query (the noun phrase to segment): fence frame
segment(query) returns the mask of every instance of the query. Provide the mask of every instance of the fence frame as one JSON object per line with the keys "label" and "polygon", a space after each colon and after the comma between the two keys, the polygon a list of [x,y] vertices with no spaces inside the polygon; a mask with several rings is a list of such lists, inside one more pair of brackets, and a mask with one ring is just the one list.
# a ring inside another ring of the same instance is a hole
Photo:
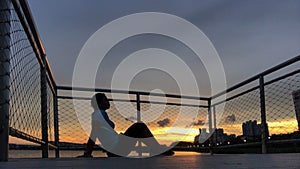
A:
{"label": "fence frame", "polygon": [[[47,83],[52,91],[53,98],[56,98],[56,85],[51,68],[47,59],[45,51],[37,30],[28,4],[26,0],[1,0],[0,5],[0,20],[3,21],[3,19],[8,19],[8,22],[4,23],[0,22],[0,30],[5,33],[0,35],[0,45],[1,43],[0,52],[1,56],[0,61],[0,67],[4,66],[5,70],[0,68],[0,86],[4,86],[8,89],[5,90],[1,89],[0,92],[0,104],[5,103],[3,107],[1,104],[2,109],[0,115],[1,127],[3,128],[3,132],[0,132],[0,161],[7,161],[8,157],[8,150],[9,144],[8,139],[9,135],[15,137],[35,143],[40,144],[42,148],[42,158],[48,158],[48,153],[49,147],[57,150],[58,144],[53,145],[49,143],[48,133],[48,129],[47,92]],[[12,6],[16,13],[36,57],[39,63],[41,72],[40,80],[41,82],[41,109],[42,139],[37,138],[20,131],[9,126],[9,89],[10,77],[9,72],[10,55],[9,51],[10,47],[10,15]],[[57,131],[56,129],[54,134],[56,135]],[[54,126],[54,128],[58,128],[58,126]],[[58,157],[57,152],[55,157]],[[55,112],[53,112],[56,119]],[[55,144],[57,141],[55,139]],[[53,124],[57,125],[58,123]]]}
{"label": "fence frame", "polygon": [[9,109],[10,89],[9,91],[10,83],[10,48],[9,50],[10,42],[10,8],[11,4],[9,0],[1,0],[0,3],[0,41],[1,45],[0,50],[0,161],[7,161],[8,159],[9,139]]}
{"label": "fence frame", "polygon": [[268,81],[269,82],[265,82],[264,78],[269,75],[273,73],[289,66],[300,61],[300,55],[299,55],[297,56],[269,69],[252,77],[233,86],[211,97],[212,101],[216,98],[226,94],[242,87],[255,81],[259,81],[259,85],[251,88],[245,91],[241,92],[223,100],[213,104],[212,106],[214,107],[218,105],[234,99],[244,95],[253,91],[259,89],[260,93],[260,103],[261,125],[261,136],[262,140],[260,144],[261,144],[261,153],[266,155],[267,151],[267,145],[268,141],[267,136],[267,124],[266,115],[265,94],[265,86],[269,85],[278,81],[294,75],[300,73],[300,69],[295,70],[291,72],[285,74],[281,76]]}
{"label": "fence frame", "polygon": [[[137,102],[137,118],[139,122],[141,120],[140,111],[140,103],[149,103],[149,101],[144,101],[140,99],[140,96],[156,96],[176,98],[187,99],[193,99],[207,101],[207,105],[193,105],[173,103],[155,102],[157,104],[192,106],[200,107],[208,109],[209,125],[209,132],[212,133],[217,129],[215,106],[226,102],[244,95],[252,91],[259,89],[260,100],[261,126],[261,149],[263,154],[267,153],[267,126],[265,96],[265,86],[296,74],[300,72],[300,68],[294,71],[273,79],[265,83],[265,77],[275,72],[300,61],[300,55],[269,69],[235,85],[213,96],[207,98],[203,97],[186,96],[170,94],[153,93],[138,91],[130,91],[106,89],[96,89],[76,87],[57,86],[42,43],[34,21],[28,4],[26,0],[0,0],[0,45],[0,87],[0,123],[0,161],[7,161],[8,157],[8,150],[9,144],[8,139],[9,135],[36,143],[41,144],[42,148],[42,158],[48,158],[48,152],[50,146],[56,150],[56,157],[59,157],[59,128],[58,103],[58,99],[76,99],[75,97],[59,96],[57,95],[58,90],[72,90],[96,92],[127,94],[136,94],[136,100],[118,100],[121,101]],[[17,130],[9,127],[9,88],[10,52],[9,48],[10,44],[10,23],[6,20],[11,14],[11,7],[12,5],[18,17],[40,65],[41,71],[41,111],[42,117],[41,121],[42,127],[42,139],[39,139]],[[47,84],[49,85],[52,91],[54,112],[53,112],[54,130],[55,139],[54,144],[49,143],[48,133],[47,100]],[[242,87],[255,81],[259,82],[259,85],[237,94],[217,103],[211,103],[217,98]],[[213,142],[214,139],[210,138],[210,153],[213,154],[213,148],[216,146]],[[86,98],[76,98],[79,99],[88,99]]]}
{"label": "fence frame", "polygon": [[[211,97],[204,97],[186,96],[171,94],[149,93],[150,92],[136,91],[115,90],[109,89],[97,89],[81,87],[59,86],[58,85],[57,90],[61,90],[70,91],[74,90],[76,91],[99,92],[108,93],[131,94],[136,95],[136,99],[132,100],[116,100],[114,101],[133,102],[137,103],[137,118],[140,122],[140,103],[150,103],[149,101],[145,101],[140,99],[141,96],[156,96],[176,98],[187,99],[196,99],[204,101],[207,101],[207,105],[193,105],[181,104],[165,102],[155,102],[155,104],[160,104],[184,106],[194,106],[198,107],[207,108],[208,112],[209,126],[209,133],[213,134],[217,130],[216,117],[216,106],[244,95],[251,92],[255,90],[259,90],[260,102],[261,128],[261,135],[262,141],[259,143],[245,143],[245,145],[249,144],[261,145],[261,153],[266,155],[267,151],[267,145],[268,141],[267,136],[268,131],[267,130],[266,108],[265,101],[265,86],[269,85],[278,81],[299,73],[300,73],[300,69],[295,70],[278,77],[265,82],[264,78],[269,75],[275,72],[293,64],[300,61],[300,55],[267,70],[246,80],[231,87],[226,90],[219,93]],[[213,103],[214,99],[240,88],[251,83],[257,81],[259,85],[238,93],[230,97],[216,103]],[[209,151],[212,156],[215,148],[221,148],[221,146],[217,147],[216,142],[215,144],[216,138],[209,138]],[[87,98],[68,96],[57,96],[58,99],[82,99],[87,100],[91,98]],[[242,146],[240,145],[231,145],[231,147],[238,146]],[[294,140],[298,141],[297,139]],[[112,101],[112,99],[109,100]]]}
{"label": "fence frame", "polygon": [[[78,91],[83,92],[81,91],[90,92],[94,92],[111,93],[122,94],[135,95],[135,99],[131,100],[121,99],[108,99],[109,101],[126,102],[131,102],[136,103],[137,122],[141,122],[142,121],[141,116],[141,103],[146,103],[159,104],[177,106],[183,106],[194,107],[203,108],[207,109],[207,115],[209,115],[210,108],[209,103],[210,105],[210,98],[205,97],[189,96],[180,95],[174,94],[165,94],[141,91],[137,91],[115,90],[109,89],[93,88],[79,87],[61,86],[57,86],[57,90],[60,91]],[[152,102],[141,99],[141,96],[155,96],[169,98],[183,99],[194,100],[204,101],[204,103],[200,103],[199,105],[193,104],[186,104],[171,102],[162,102],[156,101]],[[69,99],[74,100],[72,99],[81,100],[91,100],[91,98],[83,97],[69,96],[65,96],[57,94],[57,99]],[[138,151],[137,152],[140,157],[142,156],[142,152]],[[138,147],[142,147],[142,146],[141,142],[138,142]],[[210,127],[209,131],[212,132],[212,127],[210,124]],[[58,100],[55,101],[58,102]]]}

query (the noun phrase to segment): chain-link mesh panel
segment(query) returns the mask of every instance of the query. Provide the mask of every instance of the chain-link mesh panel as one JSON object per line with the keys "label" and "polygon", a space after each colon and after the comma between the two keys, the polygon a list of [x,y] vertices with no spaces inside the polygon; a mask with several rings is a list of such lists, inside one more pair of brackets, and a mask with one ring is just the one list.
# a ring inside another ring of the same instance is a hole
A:
{"label": "chain-link mesh panel", "polygon": [[[61,142],[80,143],[84,143],[88,140],[88,136],[85,132],[81,126],[76,114],[75,109],[73,105],[73,100],[69,99],[59,99],[58,102],[59,122],[59,141]],[[90,119],[90,118],[92,111],[91,107],[87,103],[84,99],[82,102],[82,110],[87,113],[86,117]],[[88,119],[86,123],[91,123]]]}
{"label": "chain-link mesh panel", "polygon": [[267,118],[267,122],[269,130],[270,135],[275,134],[285,134],[294,132],[298,130],[298,126],[296,116],[295,108],[292,93],[295,91],[300,89],[300,74],[297,74],[290,77],[281,80],[266,86],[265,85],[266,104]]}
{"label": "chain-link mesh panel", "polygon": [[146,123],[149,128],[160,143],[169,145],[173,143],[173,142],[184,141],[194,142],[195,136],[199,134],[199,128],[203,128],[207,124],[208,108],[202,108],[189,106],[173,105],[160,104],[150,103],[141,103],[141,117],[142,121]]}
{"label": "chain-link mesh panel", "polygon": [[[111,103],[111,107],[107,112],[110,118],[115,124],[115,130],[119,132],[125,132],[127,128],[135,122],[136,122],[137,118],[137,113],[136,109],[137,107],[135,102],[119,102],[113,101],[115,102],[109,102]],[[129,111],[133,109],[135,111]],[[117,103],[117,107],[116,105]]]}
{"label": "chain-link mesh panel", "polygon": [[[247,123],[249,124],[251,120],[251,124],[255,120],[258,126],[261,120],[260,113],[260,94],[259,90],[255,90],[236,98],[216,106],[215,108],[216,112],[216,119],[217,125],[215,126],[219,129],[223,129],[225,134],[226,132],[228,135],[233,134],[237,136],[245,135],[246,136],[252,136],[251,132],[256,129],[251,128],[251,125],[244,125],[244,133],[243,132],[243,123],[249,122]],[[260,134],[256,134],[256,136],[260,137]],[[224,107],[224,109],[221,108]]]}
{"label": "chain-link mesh panel", "polygon": [[[170,144],[176,141],[194,141],[194,137],[199,133],[199,128],[203,127],[207,121],[207,117],[208,113],[207,108],[192,107],[184,106],[186,107],[175,105],[169,105],[146,103],[140,103],[141,111],[140,113],[142,122],[146,123],[153,134],[161,144]],[[77,143],[81,144],[86,143],[89,136],[89,132],[91,127],[91,117],[93,110],[89,99],[59,99],[58,107],[59,111],[59,124],[60,142]],[[111,101],[111,107],[107,112],[109,117],[115,124],[115,130],[119,133],[124,132],[134,123],[138,121],[137,108],[137,103],[128,101]],[[75,108],[73,101],[75,101],[76,111]],[[183,111],[181,115],[179,115],[180,111]],[[192,112],[190,114],[184,112]],[[165,133],[169,130],[168,134]]]}
{"label": "chain-link mesh panel", "polygon": [[[59,124],[60,142],[79,143],[86,143],[90,133],[86,133],[91,129],[91,116],[94,110],[91,106],[91,100],[76,100],[76,108],[77,106],[76,112],[72,99],[59,99],[58,103],[59,117]],[[111,102],[111,108],[107,112],[109,116],[112,121],[116,122],[115,130],[119,132],[124,132],[132,123],[129,118],[123,117],[119,112],[115,106],[113,102]],[[123,107],[123,110],[126,112],[127,108],[125,108],[133,105],[129,102],[118,102],[119,106]],[[78,118],[77,112],[81,116]]]}
{"label": "chain-link mesh panel", "polygon": [[41,98],[40,85],[40,66],[38,61],[33,50],[24,30],[19,20],[15,10],[11,9],[11,29],[10,33],[11,39],[11,44],[10,48],[11,52],[11,61],[10,59],[11,67],[11,75],[10,73],[11,80],[10,89],[11,93],[10,97],[10,127],[22,132],[30,135],[37,138],[41,138],[41,103],[40,96]]}

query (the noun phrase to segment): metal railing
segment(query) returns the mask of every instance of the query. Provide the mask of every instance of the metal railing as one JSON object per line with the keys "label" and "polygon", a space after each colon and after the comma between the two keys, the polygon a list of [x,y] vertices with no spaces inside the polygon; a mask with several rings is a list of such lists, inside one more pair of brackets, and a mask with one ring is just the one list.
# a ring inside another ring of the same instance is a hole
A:
{"label": "metal railing", "polygon": [[[232,147],[260,145],[260,153],[268,153],[268,143],[299,142],[299,138],[286,138],[281,135],[289,134],[299,131],[298,127],[300,119],[293,101],[292,93],[300,89],[300,72],[299,65],[300,55],[246,80],[220,93],[208,98],[204,97],[185,96],[173,94],[165,94],[136,91],[129,91],[105,89],[96,89],[76,87],[57,86],[54,80],[50,66],[26,0],[0,0],[0,112],[0,161],[8,160],[9,135],[41,145],[43,159],[47,158],[49,153],[49,147],[56,150],[56,158],[60,155],[59,150],[71,145],[83,145],[89,137],[83,128],[90,124],[90,116],[93,111],[90,105],[90,97],[96,92],[106,93],[112,102],[112,107],[108,112],[113,121],[118,121],[117,130],[122,132],[134,122],[146,121],[150,129],[171,126],[173,121],[178,115],[180,107],[185,107],[197,113],[193,119],[193,125],[187,126],[195,129],[207,127],[209,133],[214,135],[209,140],[208,147],[211,153],[218,149]],[[82,122],[78,119],[73,102],[80,101],[79,111],[83,114]],[[123,97],[119,99],[113,98],[112,94],[129,96],[130,100]],[[87,97],[72,95],[73,91],[84,93]],[[242,141],[232,145],[232,137]],[[218,100],[219,96],[227,95],[226,100]],[[135,107],[135,116],[129,111],[131,107]],[[121,104],[122,109],[118,110],[114,103]],[[150,96],[155,97],[155,101],[149,100]],[[203,122],[208,121],[208,126]],[[194,102],[200,100],[200,104]],[[157,114],[158,110],[164,110]],[[278,135],[283,139],[272,139],[280,137]],[[185,99],[185,103],[180,102]]]}
{"label": "metal railing", "polygon": [[[123,132],[133,123],[142,121],[147,124],[151,131],[168,127],[177,127],[175,123],[177,117],[178,117],[181,107],[185,107],[185,111],[196,112],[190,116],[194,116],[193,123],[195,125],[191,125],[191,122],[182,127],[189,129],[193,128],[198,131],[198,128],[203,126],[205,121],[208,116],[208,112],[209,108],[208,103],[211,99],[203,97],[185,96],[173,94],[169,94],[153,93],[138,91],[113,90],[109,89],[101,89],[74,87],[58,86],[58,102],[59,132],[60,149],[73,149],[80,148],[82,149],[89,137],[88,129],[91,124],[91,115],[94,111],[91,105],[91,97],[98,92],[105,93],[111,102],[111,107],[108,111],[108,114],[112,121],[116,122],[116,130],[119,132]],[[153,133],[155,137],[159,137],[159,133]],[[203,124],[195,124],[199,121],[203,121]]]}
{"label": "metal railing", "polygon": [[[206,128],[207,134],[214,133],[212,137],[210,137],[208,147],[211,153],[219,149],[231,147],[243,147],[257,145],[261,147],[259,152],[263,153],[267,153],[269,143],[288,142],[298,142],[299,139],[294,138],[277,140],[275,139],[276,135],[282,135],[297,132],[297,120],[292,95],[293,91],[300,89],[300,72],[299,65],[300,55],[248,79],[214,96],[208,98],[204,97],[199,97],[153,93],[137,91],[129,91],[105,89],[99,89],[59,86],[58,89],[58,101],[60,141],[66,143],[84,144],[88,138],[88,133],[81,126],[90,124],[90,116],[93,111],[90,105],[90,97],[96,92],[106,93],[111,98],[111,93],[117,93],[123,95],[129,95],[130,99],[109,99],[113,102],[122,102],[121,110],[116,109],[114,105],[109,112],[110,117],[119,124],[117,130],[123,131],[131,124],[124,115],[129,107],[133,105],[137,114],[133,119],[136,121],[143,121],[143,117],[151,119],[161,110],[158,106],[163,105],[167,106],[163,111],[162,115],[155,120],[147,123],[153,131],[158,128],[158,121],[162,121],[166,119],[174,119],[179,111],[177,108],[181,106],[185,106],[192,109],[196,108],[199,114],[194,121],[196,125],[198,120],[202,124],[194,126],[194,129],[201,128]],[[73,103],[74,100],[80,100],[79,112],[83,114],[84,124],[78,119]],[[251,130],[257,134],[250,134],[243,130],[249,130],[249,126],[242,126],[250,121],[252,125],[260,128]],[[174,98],[171,102],[155,101],[150,102],[148,96],[155,96],[158,100],[162,100]],[[186,101],[184,105],[180,101],[186,99],[192,102],[198,100],[202,101],[201,105],[189,104]],[[85,95],[89,97],[72,96],[73,91]],[[228,96],[224,101],[217,98],[225,94]],[[234,135],[236,139],[230,143],[230,138]],[[150,105],[154,107],[151,112],[148,111]],[[207,125],[204,125],[205,119],[209,119]],[[239,139],[242,142],[232,143]],[[67,123],[70,125],[66,126],[62,123]],[[274,140],[271,136],[274,135]]]}
{"label": "metal railing", "polygon": [[27,1],[23,0],[1,0],[0,5],[0,40],[1,44],[0,51],[0,81],[1,85],[0,94],[0,100],[1,110],[0,123],[1,127],[0,132],[0,161],[7,161],[8,157],[8,150],[9,146],[8,141],[9,135],[17,138],[41,145],[42,153],[42,158],[47,158],[49,147],[57,149],[57,145],[53,144],[55,139],[52,137],[56,131],[53,123],[56,116],[53,109],[53,100],[56,94],[56,85],[45,52],[28,6]]}
{"label": "metal railing", "polygon": [[[300,71],[299,66],[300,56],[296,56],[296,57],[265,71],[242,82],[216,95],[211,97],[212,101],[220,96],[227,94],[227,99],[212,104],[213,114],[215,118],[214,129],[221,128],[225,131],[227,130],[227,134],[232,134],[244,136],[244,141],[256,142],[261,144],[261,153],[267,153],[267,143],[271,143],[278,142],[278,140],[273,140],[271,136],[290,134],[299,131],[297,123],[299,124],[300,120],[296,117],[297,115],[292,93],[300,89]],[[256,134],[241,130],[247,130],[251,125],[260,127]],[[232,148],[233,145],[226,144],[220,145],[221,141],[215,138],[214,146],[219,148],[231,146]],[[222,116],[218,116],[218,106],[221,105],[225,106],[224,112]],[[284,140],[289,143],[291,138]],[[244,124],[248,122],[248,126]],[[236,125],[240,125],[237,129]],[[294,142],[298,141],[296,138]],[[257,138],[258,135],[261,138]],[[243,122],[244,127],[242,125]]]}

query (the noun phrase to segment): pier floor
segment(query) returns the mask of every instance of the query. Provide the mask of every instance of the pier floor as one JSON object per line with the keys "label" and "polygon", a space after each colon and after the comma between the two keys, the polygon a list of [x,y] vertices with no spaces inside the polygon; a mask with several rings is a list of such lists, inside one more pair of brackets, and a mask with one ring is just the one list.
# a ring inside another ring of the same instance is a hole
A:
{"label": "pier floor", "polygon": [[280,168],[285,169],[300,169],[300,154],[264,154],[266,155],[258,154],[237,154],[215,155],[212,156],[203,154],[197,155],[178,155],[166,157],[155,157],[143,159],[119,158],[108,158],[104,157],[92,158],[81,158],[39,159],[11,159],[7,162],[0,162],[0,168],[14,168],[12,169],[21,168],[35,169],[42,168],[59,168],[57,169],[65,168],[92,169],[94,168],[109,169],[153,169],[157,168],[162,169],[207,169],[211,168],[222,169],[232,169],[236,168],[241,169],[256,169],[254,168],[263,169],[276,169]]}

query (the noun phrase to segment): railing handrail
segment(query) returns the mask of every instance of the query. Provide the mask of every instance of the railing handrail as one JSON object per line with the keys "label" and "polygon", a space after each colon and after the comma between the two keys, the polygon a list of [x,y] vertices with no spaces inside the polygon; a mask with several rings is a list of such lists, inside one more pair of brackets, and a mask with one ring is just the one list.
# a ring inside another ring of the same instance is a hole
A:
{"label": "railing handrail", "polygon": [[254,81],[259,79],[261,76],[265,76],[270,74],[281,69],[286,67],[287,66],[291,65],[299,61],[300,61],[300,55],[297,56],[282,63],[278,65],[268,69],[263,72],[256,75],[233,86],[223,91],[218,93],[211,97],[211,99],[213,99],[218,98],[218,97],[230,92],[241,87],[250,83]]}
{"label": "railing handrail", "polygon": [[[46,66],[47,72],[47,76],[48,82],[49,82],[53,92],[55,91],[56,84],[55,79],[53,75],[51,67],[47,58],[45,50],[39,34],[34,21],[30,8],[27,1],[25,0],[12,0],[12,3],[18,16],[27,36],[29,40],[32,44],[32,48],[34,49],[36,56],[39,62],[42,67]],[[44,65],[42,58],[42,57],[46,57],[46,64]]]}
{"label": "railing handrail", "polygon": [[[66,90],[73,91],[71,90],[84,91],[89,91],[109,93],[128,94],[135,94],[157,96],[175,98],[189,99],[200,100],[209,101],[210,99],[214,99],[220,96],[230,92],[248,84],[258,79],[262,76],[264,76],[268,75],[285,67],[300,61],[300,55],[299,55],[295,57],[269,69],[252,77],[233,86],[213,96],[209,97],[202,97],[190,96],[173,94],[169,94],[153,93],[142,91],[136,91],[128,90],[130,91],[122,90],[109,89],[97,88],[91,88],[81,87],[61,86],[57,86],[58,91],[59,90]],[[239,96],[259,88],[256,86],[252,88],[237,95]],[[287,74],[279,78],[283,78],[287,76],[290,76],[294,74],[299,72],[300,70],[295,71]],[[277,78],[265,83],[265,85],[273,83],[273,82],[279,80]],[[230,99],[237,97],[238,96],[232,96]],[[228,102],[228,99],[224,100]]]}
{"label": "railing handrail", "polygon": [[189,99],[196,100],[209,101],[210,99],[206,97],[188,96],[185,95],[169,94],[155,93],[142,91],[122,90],[107,89],[95,88],[78,87],[64,86],[57,86],[58,91],[59,90],[80,91],[99,92],[108,93],[127,94],[137,94],[147,96],[156,96],[174,98]]}
{"label": "railing handrail", "polygon": [[[204,108],[208,108],[208,106],[207,105],[197,104],[199,105],[193,104],[188,104],[180,103],[168,102],[152,101],[141,100],[138,102],[143,103],[147,103],[162,105],[169,105],[178,106],[193,107]],[[84,97],[80,97],[64,96],[59,96],[56,98],[60,99],[77,100],[91,100],[91,98]],[[127,100],[123,99],[108,99],[109,101],[124,102],[129,102],[136,103],[139,101],[132,99]]]}
{"label": "railing handrail", "polygon": [[[225,99],[226,100],[223,100],[213,104],[212,106],[215,106],[228,101],[232,100],[236,98],[244,95],[251,92],[256,90],[259,89],[259,85],[256,86],[251,88],[247,90],[230,97]],[[277,78],[276,78],[264,83],[264,86],[266,86],[274,83],[278,81],[294,75],[300,73],[300,69],[298,69],[296,70],[291,72]]]}
{"label": "railing handrail", "polygon": [[34,22],[32,14],[27,1],[25,0],[19,0],[20,6],[21,7],[27,22],[35,41],[38,48],[41,53],[41,55],[46,56],[46,53],[43,45],[41,40],[37,29],[36,26],[35,22]]}

